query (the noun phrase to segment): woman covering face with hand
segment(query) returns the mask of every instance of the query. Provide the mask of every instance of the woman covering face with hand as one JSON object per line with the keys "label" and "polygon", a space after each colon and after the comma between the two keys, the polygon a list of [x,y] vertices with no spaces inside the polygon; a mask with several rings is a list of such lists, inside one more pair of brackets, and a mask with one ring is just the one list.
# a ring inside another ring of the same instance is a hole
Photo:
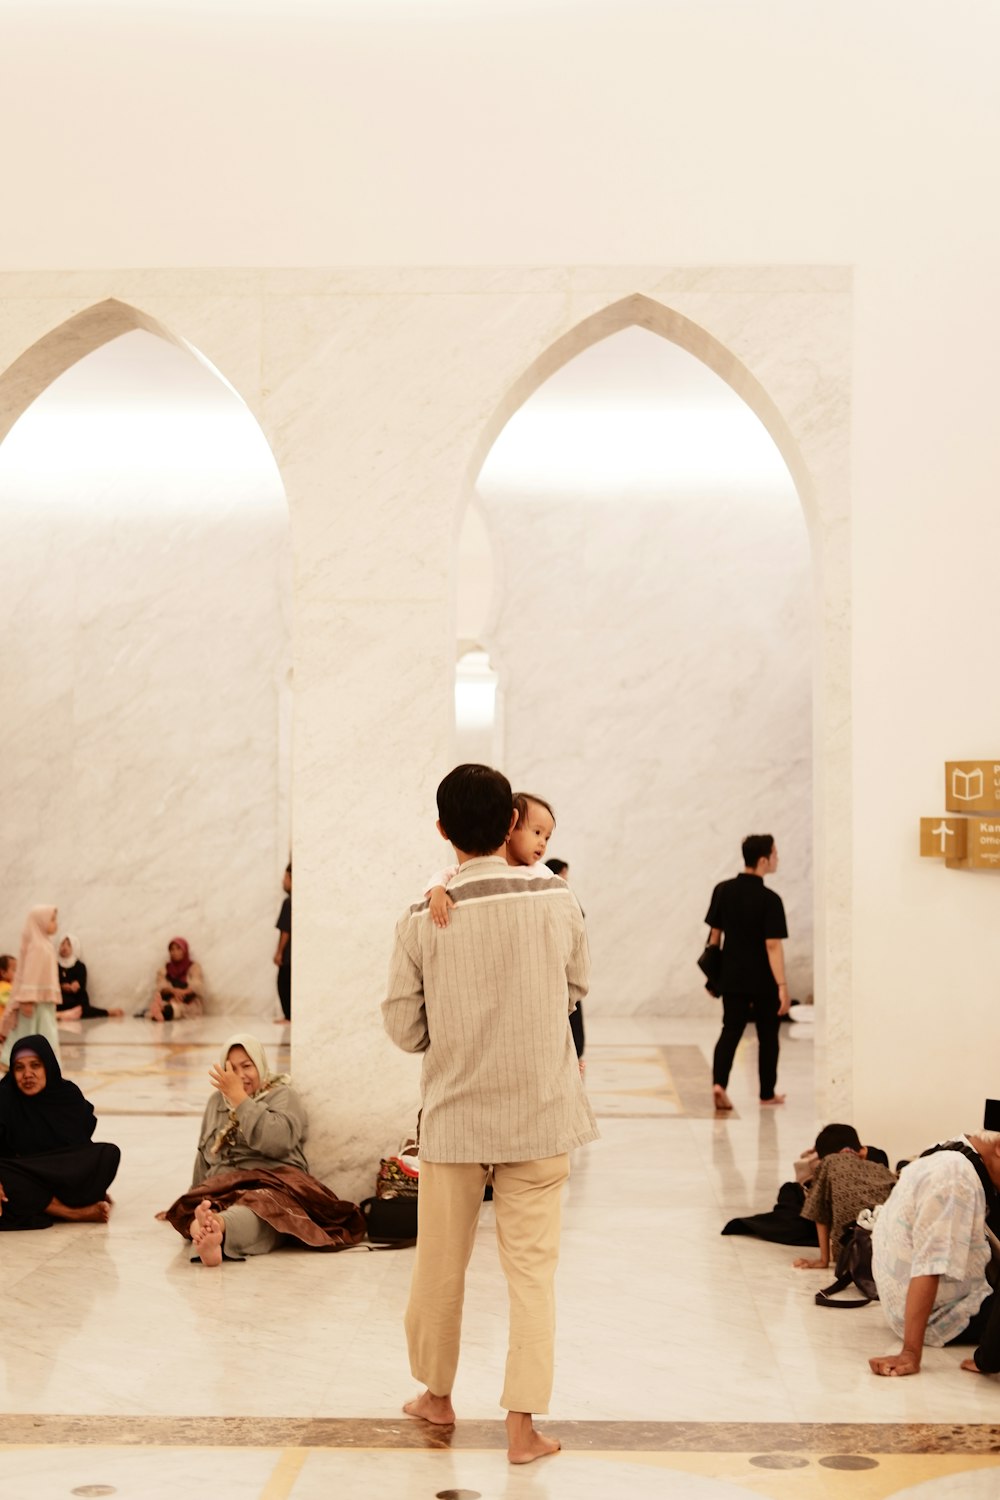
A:
{"label": "woman covering face with hand", "polygon": [[62,1076],[60,1065],[47,1039],[39,1034],[20,1038],[12,1048],[10,1071],[0,1080],[0,1230],[23,1230],[49,1227],[54,1220],[106,1223],[111,1208],[107,1190],[116,1175],[120,1159],[119,1147],[91,1141],[96,1124],[95,1112],[78,1087]]}
{"label": "woman covering face with hand", "polygon": [[192,1241],[204,1265],[217,1266],[224,1260],[268,1253],[290,1237],[317,1249],[339,1249],[364,1237],[364,1222],[358,1207],[342,1200],[310,1174],[304,1148],[308,1127],[306,1108],[286,1074],[271,1074],[261,1041],[248,1033],[231,1037],[208,1075],[213,1087],[203,1118],[191,1189],[160,1216]]}

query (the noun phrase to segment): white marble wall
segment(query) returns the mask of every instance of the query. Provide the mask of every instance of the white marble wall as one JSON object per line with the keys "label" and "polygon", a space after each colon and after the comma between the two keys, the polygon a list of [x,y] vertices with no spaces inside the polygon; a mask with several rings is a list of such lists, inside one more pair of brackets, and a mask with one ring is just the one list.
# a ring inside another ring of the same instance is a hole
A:
{"label": "white marble wall", "polygon": [[747,832],[773,832],[779,846],[780,870],[770,883],[784,898],[791,939],[786,946],[792,995],[812,995],[811,586],[806,532],[795,492],[633,495],[533,496],[489,484],[483,479],[488,512],[503,558],[504,595],[490,643],[492,660],[505,679],[506,769],[515,782],[552,800],[559,820],[549,850],[570,863],[572,881],[586,912],[594,969],[589,1008],[596,1014],[717,1014],[694,962],[707,931],[702,924],[713,884],[742,868],[740,845]]}
{"label": "white marble wall", "polygon": [[[295,563],[293,812],[296,888],[294,1072],[313,1109],[312,1159],[348,1193],[369,1191],[375,1162],[413,1121],[418,1095],[418,1063],[392,1051],[377,1021],[394,919],[441,846],[434,829],[434,787],[452,761],[455,535],[482,461],[507,418],[547,374],[601,336],[634,322],[665,334],[714,367],[767,422],[797,481],[819,560],[816,793],[820,819],[815,850],[818,902],[826,921],[817,949],[816,992],[835,1023],[825,1081],[848,1077],[850,980],[849,703],[846,398],[849,373],[850,281],[842,271],[791,268],[734,270],[556,269],[535,270],[83,272],[10,276],[0,282],[6,316],[0,327],[0,368],[17,359],[62,322],[109,297],[140,313],[147,325],[196,346],[230,379],[258,416],[279,468],[289,502]],[[718,831],[719,874],[732,868],[728,831]],[[11,394],[0,376],[0,418]],[[226,891],[211,892],[210,899],[229,910]]]}
{"label": "white marble wall", "polygon": [[212,1009],[270,1014],[274,1004],[274,925],[288,845],[286,766],[279,758],[279,700],[289,663],[288,518],[279,476],[254,419],[237,397],[188,353],[136,330],[77,364],[44,392],[0,446],[0,524],[5,562],[2,686],[5,795],[0,946],[16,952],[24,914],[35,902],[58,902],[61,926],[81,939],[94,1004],[136,1009],[147,997],[170,935],[184,935],[204,968]]}

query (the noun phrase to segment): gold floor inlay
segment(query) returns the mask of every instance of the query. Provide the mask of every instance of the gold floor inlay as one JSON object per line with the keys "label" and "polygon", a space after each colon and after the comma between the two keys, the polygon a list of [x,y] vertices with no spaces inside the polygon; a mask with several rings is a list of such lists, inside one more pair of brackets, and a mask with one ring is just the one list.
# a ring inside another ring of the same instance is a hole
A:
{"label": "gold floor inlay", "polygon": [[[132,1446],[204,1448],[453,1449],[500,1449],[506,1446],[505,1428],[501,1420],[466,1420],[447,1430],[404,1419],[307,1418],[15,1415],[5,1416],[0,1446]],[[768,1463],[768,1454],[779,1460],[804,1455],[828,1468],[866,1468],[865,1457],[894,1454],[983,1455],[1000,1459],[1000,1424],[961,1424],[739,1423],[572,1421],[552,1421],[567,1450],[629,1453],[754,1454],[759,1467],[796,1467],[795,1463]]]}

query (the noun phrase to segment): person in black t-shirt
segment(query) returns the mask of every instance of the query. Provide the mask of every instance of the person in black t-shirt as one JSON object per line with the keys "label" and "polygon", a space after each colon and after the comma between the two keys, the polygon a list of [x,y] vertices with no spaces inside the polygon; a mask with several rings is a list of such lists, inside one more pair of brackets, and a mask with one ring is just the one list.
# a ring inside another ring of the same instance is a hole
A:
{"label": "person in black t-shirt", "polygon": [[291,895],[292,885],[292,866],[289,862],[283,878],[283,888],[286,894],[276,924],[279,935],[278,945],[274,956],[274,962],[277,967],[277,988],[283,1016],[277,1020],[277,1024],[290,1022],[291,1004],[291,943],[292,909]]}
{"label": "person in black t-shirt", "polygon": [[733,1108],[726,1090],[735,1053],[748,1021],[754,1020],[759,1044],[760,1103],[766,1107],[784,1103],[785,1096],[776,1093],[780,1019],[790,1010],[782,940],[788,937],[783,905],[779,896],[764,885],[764,876],[777,870],[778,856],[772,835],[750,835],[742,844],[744,868],[739,875],[715,886],[706,920],[710,928],[709,945],[722,945],[721,990],[723,1001],[723,1025],[713,1056],[713,1097],[718,1111]]}

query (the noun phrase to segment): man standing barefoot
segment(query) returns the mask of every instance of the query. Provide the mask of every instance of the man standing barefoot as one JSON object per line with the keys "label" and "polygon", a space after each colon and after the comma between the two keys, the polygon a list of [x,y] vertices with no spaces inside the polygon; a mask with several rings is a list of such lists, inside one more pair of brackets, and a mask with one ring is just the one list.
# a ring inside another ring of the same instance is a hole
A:
{"label": "man standing barefoot", "polygon": [[558,1256],[562,1189],[569,1175],[569,1151],[598,1135],[583,1089],[566,1016],[588,989],[589,960],[581,910],[567,884],[554,876],[506,864],[503,845],[516,820],[510,785],[500,773],[482,765],[462,765],[449,774],[438,788],[438,831],[453,844],[460,867],[448,890],[455,904],[449,925],[438,929],[429,916],[427,899],[409,908],[397,925],[388,996],[382,1007],[386,1032],[403,1051],[423,1053],[418,1240],[406,1325],[411,1372],[427,1389],[403,1407],[407,1414],[441,1426],[455,1422],[452,1393],[459,1355],[464,1284],[488,1174],[492,1166],[498,1249],[510,1296],[509,1344],[503,1393],[510,1463],[523,1464],[558,1451],[560,1443],[535,1431],[533,1416],[547,1411],[552,1387],[555,1330],[554,1277]]}

